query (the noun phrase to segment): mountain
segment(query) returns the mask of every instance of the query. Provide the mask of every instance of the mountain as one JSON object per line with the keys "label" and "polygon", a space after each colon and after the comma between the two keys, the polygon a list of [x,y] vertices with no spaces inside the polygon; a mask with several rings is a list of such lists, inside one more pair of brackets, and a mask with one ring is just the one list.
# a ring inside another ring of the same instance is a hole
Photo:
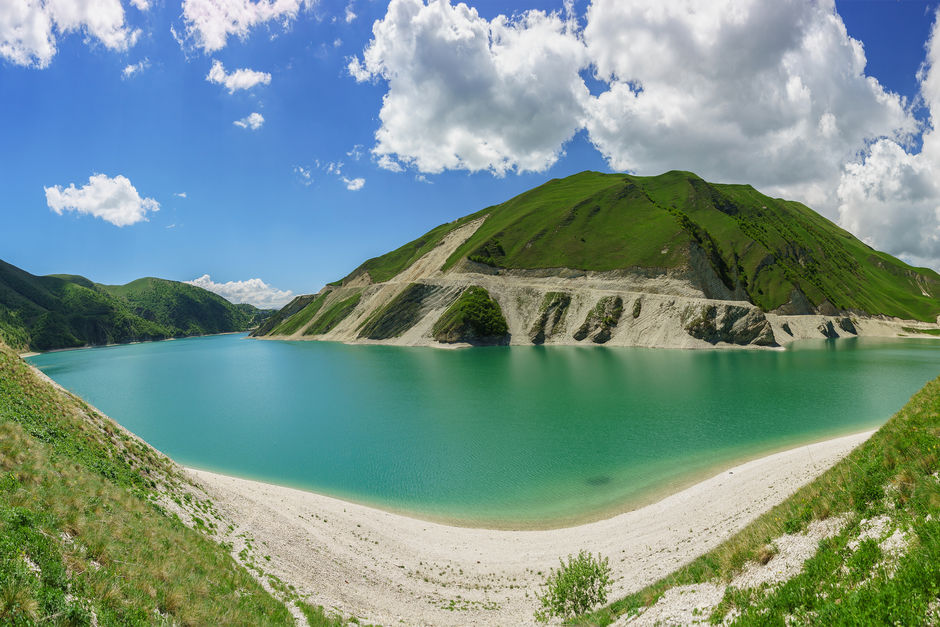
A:
{"label": "mountain", "polygon": [[143,278],[121,286],[100,285],[78,275],[36,276],[0,260],[0,337],[13,347],[40,350],[63,348],[247,330],[259,324],[268,314],[249,305],[233,305],[220,296],[190,284],[154,278]]}
{"label": "mountain", "polygon": [[[673,171],[652,177],[586,172],[548,182],[505,202],[439,227],[389,253],[366,261],[346,277],[327,286],[319,295],[299,297],[277,316],[278,323],[259,330],[259,335],[411,344],[432,343],[608,343],[630,345],[703,347],[721,344],[772,346],[802,337],[835,337],[845,335],[895,335],[935,329],[940,309],[940,275],[930,269],[916,268],[870,247],[801,203],[767,197],[749,185],[712,184],[689,172]],[[471,306],[464,295],[469,287],[478,287],[488,296],[489,305],[477,294],[469,320],[483,325],[464,324],[456,330],[436,324]],[[487,335],[494,327],[489,325],[497,308],[507,327],[503,335]]]}

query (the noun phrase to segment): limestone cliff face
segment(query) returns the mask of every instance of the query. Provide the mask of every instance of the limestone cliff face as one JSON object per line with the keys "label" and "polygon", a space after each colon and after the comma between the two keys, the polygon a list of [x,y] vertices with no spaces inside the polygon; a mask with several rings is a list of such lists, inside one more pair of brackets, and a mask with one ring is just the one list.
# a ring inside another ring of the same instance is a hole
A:
{"label": "limestone cliff face", "polygon": [[[405,345],[435,345],[443,338],[449,345],[472,336],[441,332],[440,320],[471,286],[481,289],[498,304],[499,315],[505,323],[506,334],[488,343],[564,345],[596,345],[695,348],[735,347],[772,348],[796,339],[846,337],[861,335],[895,336],[902,333],[902,322],[883,318],[765,313],[708,273],[704,265],[669,271],[642,270],[599,273],[568,269],[500,270],[467,260],[443,272],[445,261],[482,223],[485,217],[456,229],[404,271],[386,282],[373,283],[367,273],[344,285],[330,286],[302,308],[294,307],[267,336],[280,339],[317,340]],[[905,322],[906,327],[935,325]],[[791,299],[799,305],[799,294]]]}

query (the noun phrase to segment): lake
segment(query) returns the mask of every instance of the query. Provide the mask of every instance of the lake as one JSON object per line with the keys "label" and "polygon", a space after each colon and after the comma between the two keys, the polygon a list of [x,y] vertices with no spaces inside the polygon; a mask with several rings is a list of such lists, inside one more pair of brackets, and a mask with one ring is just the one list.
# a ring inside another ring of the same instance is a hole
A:
{"label": "lake", "polygon": [[27,360],[183,465],[315,491],[366,504],[464,524],[506,526],[553,526],[600,517],[633,507],[740,461],[791,446],[880,426],[940,370],[940,342],[928,339],[888,340],[870,338],[799,342],[782,351],[729,350],[695,351],[632,348],[519,346],[456,350],[252,340],[240,335],[217,336],[43,354]]}

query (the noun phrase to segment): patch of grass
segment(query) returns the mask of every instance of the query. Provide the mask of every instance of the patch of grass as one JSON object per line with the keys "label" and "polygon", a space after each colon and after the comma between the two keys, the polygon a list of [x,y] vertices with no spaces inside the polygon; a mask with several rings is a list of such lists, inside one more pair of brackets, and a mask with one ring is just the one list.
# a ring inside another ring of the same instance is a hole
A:
{"label": "patch of grass", "polygon": [[574,339],[580,341],[590,336],[593,343],[606,343],[610,338],[613,330],[618,324],[623,311],[623,299],[619,296],[607,296],[600,299],[587,315],[585,321],[573,335]]}
{"label": "patch of grass", "polygon": [[[663,579],[600,610],[579,618],[585,624],[607,625],[621,615],[634,613],[656,601],[669,587],[730,579],[749,561],[758,561],[765,546],[780,535],[799,532],[811,521],[845,513],[855,517],[887,514],[911,531],[913,539],[893,575],[877,565],[881,555],[864,541],[855,553],[846,548],[850,538],[858,534],[858,524],[851,525],[838,536],[822,542],[816,555],[805,564],[803,573],[765,595],[735,605],[744,609],[738,624],[783,624],[788,617],[816,624],[923,624],[929,603],[936,600],[940,591],[940,492],[940,378],[931,381],[867,441],[832,468],[763,515],[725,543]],[[885,485],[894,486],[891,498],[886,498]]]}
{"label": "patch of grass", "polygon": [[331,330],[351,313],[356,307],[360,301],[362,295],[361,290],[346,298],[335,302],[322,312],[306,330],[303,335],[318,335],[327,333]]}
{"label": "patch of grass", "polygon": [[903,326],[902,330],[908,333],[917,334],[923,334],[935,336],[940,336],[940,329],[926,329],[918,328]]}
{"label": "patch of grass", "polygon": [[319,311],[328,296],[329,292],[323,292],[312,299],[302,308],[297,311],[268,333],[272,335],[291,335],[298,331],[310,321]]}
{"label": "patch of grass", "polygon": [[0,623],[16,625],[51,624],[88,624],[95,615],[99,624],[140,625],[165,622],[177,624],[293,624],[289,612],[228,555],[225,549],[154,505],[157,488],[166,488],[179,480],[170,462],[77,399],[60,392],[34,374],[7,347],[0,345]]}
{"label": "patch of grass", "polygon": [[508,339],[508,327],[499,305],[483,287],[472,286],[465,289],[458,298],[441,316],[431,330],[436,341],[449,343],[462,342],[492,344],[505,343]]}
{"label": "patch of grass", "polygon": [[253,336],[260,336],[269,335],[292,316],[302,310],[317,297],[315,295],[302,295],[296,297],[286,305],[269,318],[254,331],[250,334]]}
{"label": "patch of grass", "polygon": [[530,339],[535,344],[542,344],[547,338],[552,336],[563,324],[571,302],[571,295],[564,292],[547,292],[544,297],[539,310],[539,314],[530,331]]}
{"label": "patch of grass", "polygon": [[400,336],[419,321],[426,299],[440,290],[438,286],[416,283],[411,283],[385,306],[372,314],[363,324],[360,328],[359,337],[377,340],[387,339]]}

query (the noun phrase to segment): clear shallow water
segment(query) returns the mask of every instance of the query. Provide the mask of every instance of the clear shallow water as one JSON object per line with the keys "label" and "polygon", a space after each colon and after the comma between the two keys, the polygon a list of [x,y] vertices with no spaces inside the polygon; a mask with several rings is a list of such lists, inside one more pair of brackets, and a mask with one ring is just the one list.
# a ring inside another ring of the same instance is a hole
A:
{"label": "clear shallow water", "polygon": [[940,341],[863,339],[799,343],[785,351],[693,351],[590,347],[499,347],[452,351],[381,346],[349,346],[337,343],[256,341],[229,335],[44,354],[28,361],[182,464],[308,489],[382,507],[472,524],[521,525],[562,524],[624,509],[720,467],[788,446],[876,427],[898,410],[914,392],[940,373]]}

